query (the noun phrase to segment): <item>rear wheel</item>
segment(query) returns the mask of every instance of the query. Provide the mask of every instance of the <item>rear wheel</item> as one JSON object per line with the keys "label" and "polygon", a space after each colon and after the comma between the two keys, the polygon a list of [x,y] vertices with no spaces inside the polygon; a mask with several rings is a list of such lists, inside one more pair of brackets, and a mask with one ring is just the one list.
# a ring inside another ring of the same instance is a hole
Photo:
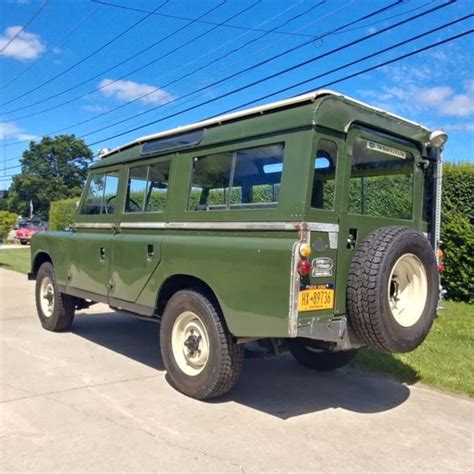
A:
{"label": "rear wheel", "polygon": [[349,323],[362,341],[376,349],[388,352],[408,352],[419,346],[429,332],[436,314],[439,286],[439,274],[433,249],[425,237],[415,229],[395,226],[379,229],[369,234],[356,251],[352,262],[347,285],[347,307]]}
{"label": "rear wheel", "polygon": [[71,296],[59,292],[57,285],[53,264],[47,262],[42,264],[37,274],[35,291],[37,312],[41,323],[44,328],[51,331],[64,331],[70,329],[73,321],[75,310],[75,298]]}
{"label": "rear wheel", "polygon": [[182,393],[197,399],[206,399],[216,397],[225,393],[235,384],[242,367],[244,350],[243,345],[238,345],[226,328],[219,310],[205,294],[192,290],[183,290],[176,293],[167,303],[162,319],[160,333],[160,344],[162,357],[171,385]]}
{"label": "rear wheel", "polygon": [[320,371],[330,371],[335,370],[344,366],[351,362],[357,354],[358,350],[342,351],[334,352],[320,349],[314,340],[302,338],[297,338],[295,339],[288,339],[288,348],[295,359],[304,366]]}

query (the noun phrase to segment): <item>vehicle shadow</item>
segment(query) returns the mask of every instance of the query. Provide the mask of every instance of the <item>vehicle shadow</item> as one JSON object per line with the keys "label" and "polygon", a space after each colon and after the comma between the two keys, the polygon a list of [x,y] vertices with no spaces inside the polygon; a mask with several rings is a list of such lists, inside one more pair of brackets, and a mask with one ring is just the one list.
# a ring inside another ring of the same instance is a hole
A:
{"label": "vehicle shadow", "polygon": [[[271,356],[263,351],[247,350],[242,373],[236,385],[232,391],[209,403],[235,402],[283,419],[334,408],[340,408],[359,413],[375,413],[390,410],[404,403],[410,395],[410,389],[404,384],[394,379],[381,375],[376,375],[351,368],[330,372],[318,372],[302,367],[290,356]],[[139,362],[159,370],[164,370],[159,351],[158,324],[138,319],[130,315],[109,312],[97,314],[82,314],[75,319],[72,330],[75,334]]]}

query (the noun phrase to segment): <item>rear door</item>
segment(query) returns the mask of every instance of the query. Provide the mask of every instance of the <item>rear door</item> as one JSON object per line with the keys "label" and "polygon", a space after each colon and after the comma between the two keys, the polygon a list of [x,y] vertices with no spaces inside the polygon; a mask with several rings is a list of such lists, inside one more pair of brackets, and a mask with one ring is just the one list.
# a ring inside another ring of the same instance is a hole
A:
{"label": "rear door", "polygon": [[[420,191],[423,182],[422,171],[417,164],[420,160],[420,154],[417,148],[408,142],[389,135],[360,128],[354,128],[349,132],[346,147],[339,231],[337,287],[346,289],[347,275],[356,248],[371,231],[384,226],[397,225],[420,228],[422,207]],[[345,313],[345,292],[339,292],[336,308],[339,313]]]}
{"label": "rear door", "polygon": [[112,258],[110,272],[110,281],[109,304],[120,306],[120,301],[135,302],[161,259],[161,245],[165,230],[164,226],[167,218],[167,203],[171,156],[165,156],[155,160],[142,161],[124,169],[124,182],[121,192],[124,197],[123,203],[120,213],[120,223],[112,240]]}

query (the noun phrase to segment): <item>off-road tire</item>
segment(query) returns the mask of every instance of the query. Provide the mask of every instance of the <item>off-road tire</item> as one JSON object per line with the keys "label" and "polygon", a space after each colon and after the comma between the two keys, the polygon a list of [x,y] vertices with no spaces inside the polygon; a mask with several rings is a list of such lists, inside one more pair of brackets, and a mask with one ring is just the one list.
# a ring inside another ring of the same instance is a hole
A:
{"label": "off-road tire", "polygon": [[[190,397],[201,400],[217,397],[225,393],[233,387],[240,373],[242,367],[244,354],[244,344],[238,344],[227,329],[222,315],[217,305],[213,304],[208,296],[195,290],[181,290],[173,295],[166,305],[161,322],[160,335],[160,344],[162,360],[166,369],[169,382],[175,389]],[[206,329],[209,339],[209,357],[202,371],[196,375],[187,375],[179,366],[173,354],[172,341],[172,333],[175,322],[180,315],[190,310],[199,317]]]}
{"label": "off-road tire", "polygon": [[[36,281],[35,292],[36,306],[38,315],[43,328],[47,330],[57,332],[69,330],[73,322],[75,311],[75,297],[60,293],[57,285],[53,264],[46,262],[41,265],[38,271]],[[44,278],[49,278],[54,289],[53,310],[51,315],[47,316],[43,311],[41,304],[41,285]]]}
{"label": "off-road tire", "polygon": [[[358,337],[368,345],[382,351],[394,353],[411,351],[420,345],[429,332],[436,314],[439,288],[439,275],[434,251],[425,236],[415,229],[398,226],[391,226],[378,229],[367,236],[356,251],[350,268],[347,286],[347,303],[348,321]],[[409,327],[399,325],[390,308],[389,278],[397,262],[403,255],[415,255],[423,267],[426,275],[427,291],[424,307],[417,321]]]}
{"label": "off-road tire", "polygon": [[312,369],[320,371],[332,371],[342,367],[348,364],[356,357],[358,350],[340,351],[335,352],[319,349],[313,340],[304,338],[296,338],[292,339],[288,339],[287,342],[288,348],[293,357],[301,364]]}

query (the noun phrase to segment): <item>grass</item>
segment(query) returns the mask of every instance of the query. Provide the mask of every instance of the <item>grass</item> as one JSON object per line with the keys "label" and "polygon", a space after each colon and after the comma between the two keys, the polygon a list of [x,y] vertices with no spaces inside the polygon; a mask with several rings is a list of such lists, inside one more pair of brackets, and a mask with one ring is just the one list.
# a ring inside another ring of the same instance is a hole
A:
{"label": "grass", "polygon": [[[361,350],[352,365],[376,372],[389,374],[406,383],[411,384],[418,381],[431,386],[450,391],[464,393],[474,398],[474,305],[450,301],[441,303],[445,309],[439,312],[439,317],[435,320],[434,325],[428,337],[420,347],[411,353],[395,355],[382,353],[371,349],[365,349]],[[0,267],[24,273],[29,272],[30,258],[29,247],[22,249],[0,250]]]}
{"label": "grass", "polygon": [[18,249],[4,249],[0,248],[0,268],[11,270],[23,273],[28,273],[30,269],[30,250],[29,246],[24,248]]}
{"label": "grass", "polygon": [[362,349],[353,363],[354,367],[362,367],[371,371],[390,374],[401,381],[410,384],[418,381],[434,387],[464,394],[474,397],[474,305],[443,300],[442,305],[445,309],[440,311],[431,331],[421,346],[411,353],[394,355],[381,353],[371,349]]}

